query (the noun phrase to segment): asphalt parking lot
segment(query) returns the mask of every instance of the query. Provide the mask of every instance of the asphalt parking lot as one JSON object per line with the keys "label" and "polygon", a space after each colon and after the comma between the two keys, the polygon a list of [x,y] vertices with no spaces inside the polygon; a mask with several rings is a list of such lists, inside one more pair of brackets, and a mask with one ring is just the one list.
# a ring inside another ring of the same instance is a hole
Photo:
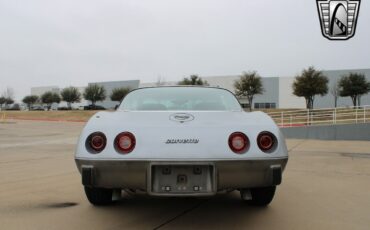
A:
{"label": "asphalt parking lot", "polygon": [[0,229],[172,229],[370,229],[370,142],[291,140],[287,141],[290,152],[290,158],[283,179],[283,184],[279,186],[274,201],[266,208],[251,207],[242,203],[237,192],[202,199],[186,198],[152,198],[142,195],[126,194],[123,200],[112,206],[106,207],[95,207],[89,204],[85,197],[80,181],[80,176],[74,163],[73,155],[75,144],[84,123],[17,121],[13,123],[0,124]]}

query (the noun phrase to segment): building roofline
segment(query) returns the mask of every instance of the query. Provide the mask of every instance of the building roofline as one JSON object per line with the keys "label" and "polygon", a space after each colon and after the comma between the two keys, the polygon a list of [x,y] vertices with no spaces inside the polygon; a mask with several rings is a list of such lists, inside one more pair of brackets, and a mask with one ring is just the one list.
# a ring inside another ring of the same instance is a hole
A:
{"label": "building roofline", "polygon": [[321,71],[328,72],[337,72],[344,71],[342,72],[350,71],[348,72],[353,71],[370,71],[370,68],[359,68],[355,69],[339,69],[337,70],[333,69],[327,70],[323,70]]}

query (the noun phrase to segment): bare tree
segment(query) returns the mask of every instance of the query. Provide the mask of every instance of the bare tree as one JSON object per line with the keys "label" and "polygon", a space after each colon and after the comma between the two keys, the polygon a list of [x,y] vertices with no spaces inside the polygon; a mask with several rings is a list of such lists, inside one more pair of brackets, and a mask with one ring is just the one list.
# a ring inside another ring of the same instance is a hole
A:
{"label": "bare tree", "polygon": [[3,93],[1,97],[2,98],[1,102],[3,102],[0,104],[5,104],[5,107],[6,109],[9,104],[13,104],[14,102],[14,90],[12,88],[8,87],[7,88]]}
{"label": "bare tree", "polygon": [[166,81],[165,78],[163,78],[160,76],[159,75],[155,84],[157,87],[160,86],[166,85]]}
{"label": "bare tree", "polygon": [[337,102],[340,95],[340,90],[339,86],[337,82],[335,82],[331,85],[330,90],[331,95],[334,97],[334,107],[336,108],[337,106]]}
{"label": "bare tree", "polygon": [[12,88],[8,87],[7,88],[4,93],[4,95],[5,97],[10,99],[14,99],[14,90]]}

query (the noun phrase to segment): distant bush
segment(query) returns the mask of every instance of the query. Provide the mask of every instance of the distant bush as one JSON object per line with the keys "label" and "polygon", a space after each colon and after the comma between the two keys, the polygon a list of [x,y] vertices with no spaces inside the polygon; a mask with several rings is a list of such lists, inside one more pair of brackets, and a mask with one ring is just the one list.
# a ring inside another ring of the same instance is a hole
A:
{"label": "distant bush", "polygon": [[60,103],[61,99],[61,96],[60,98],[59,94],[51,92],[52,91],[47,91],[49,92],[45,92],[41,97],[41,102],[47,105],[47,109],[50,110],[52,104],[55,103]]}
{"label": "distant bush", "polygon": [[70,108],[71,110],[71,103],[73,103],[80,102],[81,98],[81,94],[78,89],[79,88],[74,87],[70,86],[72,87],[64,88],[61,92],[62,100],[67,102],[69,110]]}
{"label": "distant bush", "polygon": [[121,88],[117,88],[113,89],[111,95],[110,94],[110,99],[113,101],[118,101],[118,102],[122,101],[125,96],[131,91],[131,89],[127,87],[123,87]]}
{"label": "distant bush", "polygon": [[33,105],[34,104],[39,100],[39,97],[35,95],[28,95],[30,96],[25,96],[22,101],[26,104],[29,110],[31,110],[31,108]]}
{"label": "distant bush", "polygon": [[97,84],[90,84],[85,90],[83,95],[85,99],[91,101],[93,107],[94,107],[97,101],[101,101],[105,100],[106,96],[106,91],[104,87]]}

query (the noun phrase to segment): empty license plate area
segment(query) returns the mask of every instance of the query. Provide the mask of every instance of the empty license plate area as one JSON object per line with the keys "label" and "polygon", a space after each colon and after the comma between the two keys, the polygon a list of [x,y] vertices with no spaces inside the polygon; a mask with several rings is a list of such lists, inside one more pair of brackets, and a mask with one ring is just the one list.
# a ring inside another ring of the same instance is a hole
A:
{"label": "empty license plate area", "polygon": [[151,170],[152,182],[151,189],[152,193],[167,194],[208,194],[213,193],[214,177],[213,166],[209,165],[152,165]]}

